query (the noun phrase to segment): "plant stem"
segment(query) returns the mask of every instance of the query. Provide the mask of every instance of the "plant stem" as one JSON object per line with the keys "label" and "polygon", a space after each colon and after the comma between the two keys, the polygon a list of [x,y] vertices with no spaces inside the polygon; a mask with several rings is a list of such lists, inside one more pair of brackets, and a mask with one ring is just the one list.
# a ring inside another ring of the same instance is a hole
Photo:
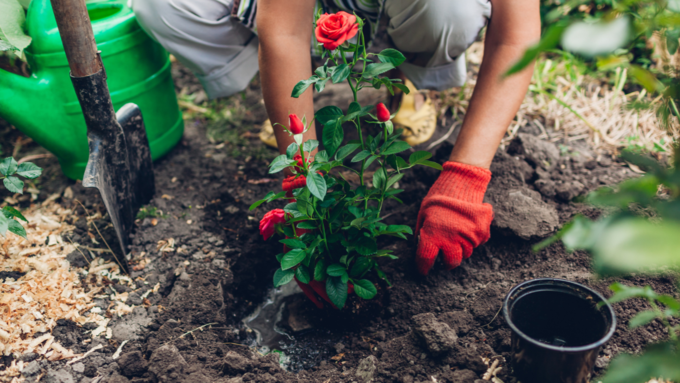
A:
{"label": "plant stem", "polygon": [[310,204],[316,215],[320,217],[320,224],[322,231],[322,235],[324,240],[324,244],[328,253],[330,254],[330,250],[329,249],[325,230],[324,217],[319,214],[314,205],[315,204]]}

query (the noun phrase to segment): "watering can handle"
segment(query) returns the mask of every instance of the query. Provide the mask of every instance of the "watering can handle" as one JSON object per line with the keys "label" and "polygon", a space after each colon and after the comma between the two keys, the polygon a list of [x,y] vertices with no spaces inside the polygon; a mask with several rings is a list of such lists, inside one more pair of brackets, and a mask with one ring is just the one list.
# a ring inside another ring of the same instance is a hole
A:
{"label": "watering can handle", "polygon": [[92,75],[98,72],[103,68],[98,53],[91,24],[86,5],[85,0],[51,0],[52,6],[57,24],[71,71],[72,77],[83,77]]}

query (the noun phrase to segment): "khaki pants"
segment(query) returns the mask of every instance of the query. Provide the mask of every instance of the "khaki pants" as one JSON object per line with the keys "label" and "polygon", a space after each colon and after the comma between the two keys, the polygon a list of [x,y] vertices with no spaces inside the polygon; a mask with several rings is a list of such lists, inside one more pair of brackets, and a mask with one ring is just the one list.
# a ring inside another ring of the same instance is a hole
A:
{"label": "khaki pants", "polygon": [[[132,7],[142,28],[198,77],[210,98],[223,97],[242,91],[258,70],[258,40],[256,34],[230,15],[234,0],[131,0]],[[442,90],[463,85],[466,77],[465,51],[473,42],[491,15],[491,5],[489,0],[384,0],[383,11],[389,21],[387,31],[395,47],[406,54],[417,54],[420,65],[405,63],[399,67],[418,89]]]}

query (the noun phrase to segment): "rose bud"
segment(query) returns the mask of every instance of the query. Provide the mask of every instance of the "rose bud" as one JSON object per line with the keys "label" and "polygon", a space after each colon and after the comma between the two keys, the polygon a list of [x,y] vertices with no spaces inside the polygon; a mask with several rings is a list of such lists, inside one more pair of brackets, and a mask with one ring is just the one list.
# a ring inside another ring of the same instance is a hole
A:
{"label": "rose bud", "polygon": [[383,103],[379,103],[376,107],[377,113],[377,117],[380,122],[384,122],[389,121],[391,116],[389,111]]}
{"label": "rose bud", "polygon": [[302,134],[304,131],[304,125],[301,120],[300,120],[296,114],[289,114],[289,131],[293,134]]}

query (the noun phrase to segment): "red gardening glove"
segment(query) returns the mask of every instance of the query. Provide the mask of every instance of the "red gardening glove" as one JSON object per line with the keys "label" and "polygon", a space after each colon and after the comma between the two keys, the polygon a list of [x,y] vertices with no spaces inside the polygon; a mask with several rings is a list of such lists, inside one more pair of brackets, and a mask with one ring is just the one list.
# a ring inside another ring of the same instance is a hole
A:
{"label": "red gardening glove", "polygon": [[[317,295],[330,304],[332,307],[337,308],[330,300],[327,294],[325,285],[326,286],[325,282],[319,282],[315,280],[310,281],[308,285],[301,282],[296,278],[294,279],[303,292],[319,309],[323,308],[323,303],[318,299]],[[352,284],[348,284],[348,294],[354,293],[354,287]]]}
{"label": "red gardening glove", "polygon": [[449,161],[443,165],[443,170],[421,205],[417,221],[416,234],[418,241],[416,260],[417,268],[421,274],[427,275],[440,251],[443,253],[446,269],[450,270],[460,265],[463,259],[467,259],[475,248],[488,240],[490,236],[490,225],[493,219],[492,206],[482,202],[492,174],[489,170],[461,163]]}

